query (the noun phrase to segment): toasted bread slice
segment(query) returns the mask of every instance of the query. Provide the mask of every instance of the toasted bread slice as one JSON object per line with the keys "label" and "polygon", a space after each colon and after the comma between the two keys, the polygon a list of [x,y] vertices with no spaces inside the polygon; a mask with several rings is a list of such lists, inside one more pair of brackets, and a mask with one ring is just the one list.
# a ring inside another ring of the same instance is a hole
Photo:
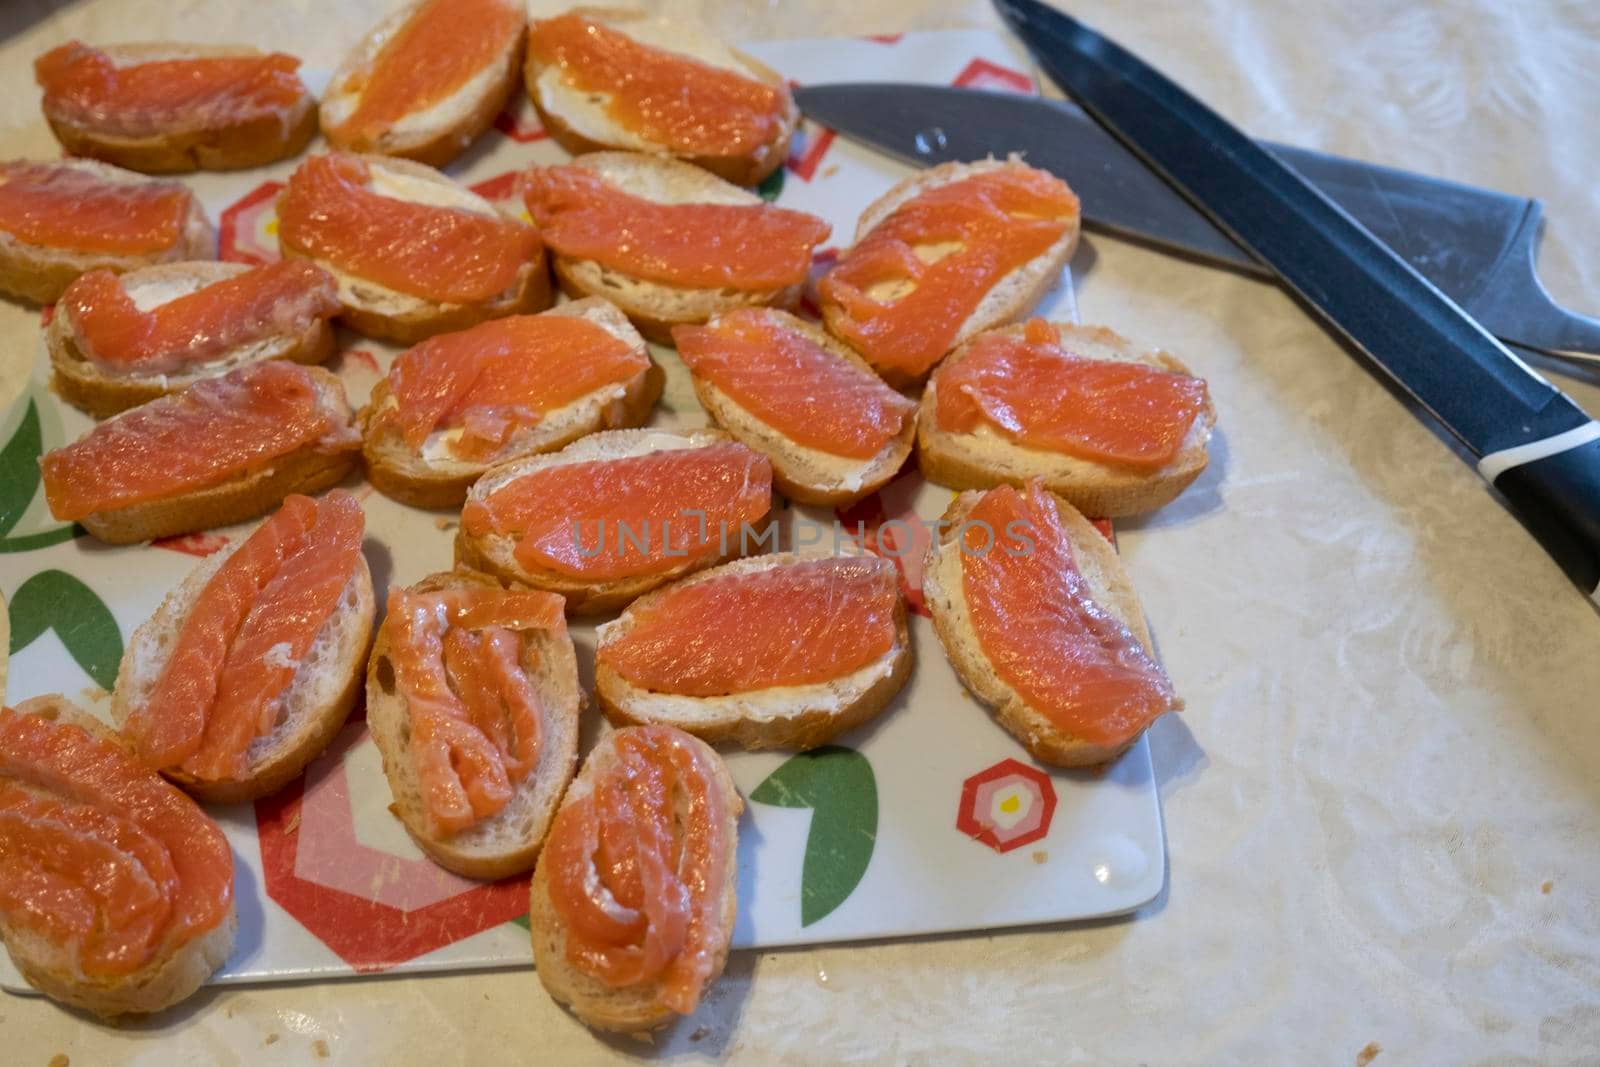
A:
{"label": "toasted bread slice", "polygon": [[[593,582],[545,571],[531,572],[514,555],[515,542],[511,537],[492,533],[482,537],[469,535],[464,525],[458,530],[455,542],[455,563],[494,575],[499,578],[562,594],[566,598],[568,614],[591,615],[617,610],[644,593],[684,575],[744,555],[746,538],[730,534],[726,539],[727,553],[713,553],[701,558],[689,558],[660,572]],[[469,489],[467,501],[483,499],[500,487],[532,471],[563,464],[622,458],[659,451],[710,446],[730,439],[728,435],[713,429],[678,430],[650,429],[624,429],[591,434],[554,453],[525,457],[490,469]]]}
{"label": "toasted bread slice", "polygon": [[[283,255],[311,259],[336,278],[342,310],[339,317],[345,325],[368,336],[410,345],[438,333],[462,329],[486,320],[508,314],[540,312],[551,305],[551,289],[544,251],[522,267],[515,284],[506,292],[483,302],[468,304],[436,301],[395,290],[349,273],[324,260],[318,260],[284,241],[280,230],[280,248]],[[406,159],[367,155],[360,157],[369,165],[373,190],[388,197],[490,215],[502,214],[492,203],[432,168]]]}
{"label": "toasted bread slice", "polygon": [[[567,926],[550,900],[548,864],[538,864],[531,884],[529,922],[537,975],[549,994],[591,1028],[644,1036],[680,1017],[662,1003],[663,980],[656,979],[631,986],[613,987],[575,967],[567,958]],[[721,790],[725,814],[724,828],[729,843],[715,950],[707,985],[715,981],[724,969],[736,915],[737,825],[744,805],[722,760],[706,746],[702,753],[715,774],[714,788]],[[591,795],[599,772],[616,759],[615,731],[597,741],[567,792],[562,808]],[[689,737],[689,744],[705,745]]]}
{"label": "toasted bread slice", "polygon": [[[328,319],[317,319],[298,334],[281,334],[235,348],[180,374],[120,375],[106,373],[82,353],[68,314],[55,314],[44,334],[53,372],[52,387],[64,400],[100,419],[182,389],[200,379],[220,374],[245,364],[275,359],[305,364],[323,363],[334,351],[334,334]],[[217,261],[196,261],[137,268],[123,276],[123,284],[140,310],[147,310],[253,269],[245,264]]]}
{"label": "toasted bread slice", "polygon": [[[705,25],[653,16],[640,9],[579,7],[570,12],[597,21],[647,47],[674,53],[703,64],[770,85],[780,93],[784,117],[775,139],[736,153],[679,157],[735,185],[756,185],[784,163],[800,115],[782,76],[756,59],[720,41]],[[566,83],[560,66],[543,63],[530,47],[525,74],[526,87],[548,134],[574,156],[607,148],[658,155],[675,155],[672,149],[626,127],[608,113],[609,99],[603,94],[586,93]]]}
{"label": "toasted bread slice", "polygon": [[[1077,246],[1080,229],[1075,218],[1058,240],[1043,253],[1002,277],[990,288],[958,330],[951,344],[952,350],[980,332],[1021,319],[1058,283]],[[1023,161],[1015,154],[1006,160],[989,159],[969,163],[955,162],[941,164],[904,179],[862,211],[855,236],[858,245],[870,231],[902,205],[926,191]],[[843,337],[851,318],[838,303],[824,299],[820,308],[828,330]],[[919,384],[926,375],[910,375],[899,369],[880,367],[876,370],[895,388],[908,388]]]}
{"label": "toasted bread slice", "polygon": [[[148,253],[130,254],[80,251],[31,243],[0,230],[0,291],[40,304],[53,303],[78,276],[94,269],[105,268],[120,274],[141,267],[184,260],[214,259],[216,255],[216,232],[199,201],[189,193],[187,210],[178,239],[172,246]],[[153,184],[183,188],[177,182],[152,178],[92,159],[67,159],[51,162],[55,165],[83,170],[107,182]]]}
{"label": "toasted bread slice", "polygon": [[[802,287],[797,284],[774,290],[748,292],[728,289],[691,289],[628,276],[592,260],[573,259],[552,253],[556,278],[564,291],[573,296],[602,296],[618,306],[648,340],[670,345],[673,325],[703,323],[719,313],[747,306],[769,306],[793,310],[798,304]],[[664,204],[719,204],[739,206],[760,206],[761,197],[688,163],[631,152],[606,151],[576,157],[571,164],[596,172],[609,184],[629,194]]]}
{"label": "toasted bread slice", "polygon": [[[1031,478],[1040,477],[1048,488],[1088,516],[1119,517],[1152,511],[1170,502],[1202,473],[1208,462],[1207,446],[1216,415],[1209,399],[1190,429],[1177,458],[1156,472],[1143,472],[1017,444],[986,425],[968,433],[952,433],[937,426],[939,372],[929,379],[918,414],[917,448],[919,468],[928,480],[956,489],[983,489],[1005,484],[1021,487]],[[1089,359],[1140,363],[1176,374],[1192,373],[1179,360],[1164,351],[1142,349],[1108,328],[1053,322],[1070,354]],[[942,363],[941,371],[958,363],[971,349],[971,340]],[[1024,327],[1015,324],[998,331],[1020,336]]]}
{"label": "toasted bread slice", "polygon": [[[468,829],[440,838],[431,833],[410,746],[411,726],[409,702],[396,685],[388,627],[380,628],[367,671],[367,724],[383,757],[384,771],[395,799],[394,810],[417,845],[439,865],[465,877],[491,881],[531,869],[577,763],[579,717],[583,702],[573,643],[563,622],[556,629],[521,631],[522,660],[546,714],[537,766],[517,785],[514,797],[505,808]],[[410,588],[420,592],[474,585],[503,588],[495,579],[472,571],[458,570],[429,576]]]}
{"label": "toasted bread slice", "polygon": [[[17,969],[28,983],[55,1001],[108,1018],[130,1014],[145,1014],[160,1011],[182,1001],[196,991],[231,956],[239,924],[234,904],[230,901],[225,919],[215,927],[171,951],[164,952],[131,974],[108,979],[85,976],[68,949],[0,917],[0,934]],[[57,694],[48,694],[19,703],[15,711],[75,725],[104,740],[123,747],[123,741],[107,725]]]}
{"label": "toasted bread slice", "polygon": [[[356,452],[346,449],[328,451],[313,444],[260,468],[190,492],[91,514],[78,520],[96,539],[109,544],[130,544],[240,522],[274,509],[291,493],[311,494],[340,482],[356,464]],[[323,407],[354,434],[354,414],[346,398],[341,380],[325,369],[314,367],[308,369],[316,381]]]}
{"label": "toasted bread slice", "polygon": [[435,167],[444,167],[491,127],[516,86],[525,35],[519,32],[474,75],[443,99],[427,107],[409,113],[375,135],[347,134],[340,128],[359,107],[371,64],[381,51],[424,4],[419,0],[384,19],[351,51],[331,79],[320,108],[321,129],[332,145],[349,151],[405,158]]}
{"label": "toasted bread slice", "polygon": [[[238,803],[270,795],[291,781],[334,740],[360,696],[377,606],[369,568],[363,555],[351,574],[333,612],[322,625],[281,700],[283,712],[275,729],[250,743],[246,773],[236,779],[203,780],[175,768],[162,770],[167,777],[201,800],[213,803]],[[182,626],[213,575],[244,539],[206,558],[169,593],[155,613],[132,633],[120,662],[111,711],[119,726],[151,699],[176,645]]]}
{"label": "toasted bread slice", "polygon": [[624,679],[607,660],[606,647],[629,633],[638,612],[672,590],[716,577],[787,566],[806,558],[789,552],[738,560],[696,573],[634,601],[617,619],[601,624],[596,631],[595,693],[607,719],[615,725],[669,724],[713,744],[732,743],[751,750],[779,748],[809,749],[819,746],[873,718],[883,710],[909,679],[913,663],[903,601],[897,600],[895,612],[896,640],[883,657],[829,682],[777,687],[723,696],[697,697],[651,691]]}
{"label": "toasted bread slice", "polygon": [[[1121,745],[1110,746],[1092,743],[1059,729],[1043,712],[1029,705],[996,671],[982,648],[969,616],[961,571],[968,553],[962,547],[960,527],[983,494],[963,491],[944,513],[940,536],[930,544],[924,563],[923,591],[939,640],[962,683],[993,713],[998,722],[1042,762],[1065,767],[1092,766],[1112,761],[1137,740],[1137,735]],[[1064,500],[1051,495],[1079,571],[1087,581],[1094,600],[1122,622],[1152,657],[1155,653],[1145,620],[1130,580],[1113,546],[1086,518]]]}
{"label": "toasted bread slice", "polygon": [[[378,424],[376,417],[392,404],[388,379],[378,382],[360,417],[363,428],[363,456],[369,481],[384,494],[416,507],[451,508],[460,507],[469,486],[491,466],[525,456],[555,451],[584,435],[601,430],[640,426],[648,418],[663,389],[664,376],[654,361],[630,381],[609,385],[545,415],[537,424],[516,433],[503,449],[487,462],[464,461],[427,443],[419,450],[410,449],[395,426]],[[649,359],[649,348],[620,311],[603,299],[591,298],[565,303],[544,314],[581,317],[595,323]]]}
{"label": "toasted bread slice", "polygon": [[[111,128],[98,128],[53,108],[47,94],[44,103],[45,118],[67,154],[99,160],[144,173],[169,173],[199,170],[226,171],[260,166],[300,154],[317,130],[316,101],[302,83],[300,95],[293,104],[276,112],[235,116],[218,114],[188,121],[146,136],[130,136]],[[261,56],[261,51],[249,46],[215,46],[173,42],[108,45],[100,49],[119,67],[173,60]]]}
{"label": "toasted bread slice", "polygon": [[[775,484],[786,497],[803,503],[829,507],[844,506],[876,491],[896,476],[912,450],[916,419],[908,417],[903,428],[879,453],[866,459],[838,456],[794,441],[777,428],[765,422],[710,381],[691,372],[691,381],[700,404],[717,423],[736,439],[767,456],[772,463]],[[872,369],[854,350],[816,325],[784,311],[769,309],[761,313],[782,328],[804,335],[830,353],[872,374]]]}

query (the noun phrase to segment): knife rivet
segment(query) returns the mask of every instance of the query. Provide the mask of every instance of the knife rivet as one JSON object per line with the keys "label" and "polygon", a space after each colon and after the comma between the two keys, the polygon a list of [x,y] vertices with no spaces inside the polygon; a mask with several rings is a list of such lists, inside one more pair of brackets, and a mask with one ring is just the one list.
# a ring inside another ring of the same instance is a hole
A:
{"label": "knife rivet", "polygon": [[947,147],[947,136],[941,127],[934,126],[918,131],[914,137],[914,147],[917,153],[924,155],[929,155],[941,152]]}

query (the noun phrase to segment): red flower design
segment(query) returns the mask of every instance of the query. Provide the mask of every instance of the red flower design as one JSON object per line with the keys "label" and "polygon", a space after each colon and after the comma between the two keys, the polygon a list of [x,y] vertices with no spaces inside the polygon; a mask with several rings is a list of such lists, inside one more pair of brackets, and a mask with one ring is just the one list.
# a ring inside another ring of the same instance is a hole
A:
{"label": "red flower design", "polygon": [[207,531],[156,539],[151,542],[151,546],[200,557],[206,557],[220,550],[230,542],[228,537]]}
{"label": "red flower design", "polygon": [[1027,74],[975,57],[955,78],[953,86],[1006,91],[1027,94],[1034,93],[1034,82]]}
{"label": "red flower design", "polygon": [[956,825],[959,830],[998,852],[1003,853],[1041,839],[1047,835],[1056,805],[1056,795],[1050,777],[1034,768],[1009,757],[964,780]]}
{"label": "red flower design", "polygon": [[276,199],[285,184],[275,181],[267,181],[224,210],[220,216],[219,259],[260,266],[280,259],[277,237]]}

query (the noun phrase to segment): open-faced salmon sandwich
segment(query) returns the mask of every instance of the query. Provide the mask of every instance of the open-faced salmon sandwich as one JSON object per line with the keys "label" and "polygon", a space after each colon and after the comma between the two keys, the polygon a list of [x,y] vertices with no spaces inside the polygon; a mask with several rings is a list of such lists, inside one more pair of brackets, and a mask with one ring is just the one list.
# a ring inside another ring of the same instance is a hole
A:
{"label": "open-faced salmon sandwich", "polygon": [[230,956],[238,926],[233,895],[234,859],[221,829],[194,801],[143,765],[109,727],[56,694],[0,710],[0,934],[16,968],[30,984],[54,1000],[105,1017],[155,1012],[176,1004],[195,992]]}
{"label": "open-faced salmon sandwich", "polygon": [[324,362],[333,352],[334,338],[330,320],[339,307],[332,277],[304,260],[255,267],[219,261],[195,261],[140,268],[120,276],[102,269],[81,276],[65,291],[45,332],[55,390],[62,398],[97,417],[109,416],[246,364],[278,359],[309,364]]}
{"label": "open-faced salmon sandwich", "polygon": [[942,164],[903,180],[865,209],[854,242],[820,283],[821,308],[828,330],[851,345],[893,386],[917,385],[944,356],[973,334],[1023,318],[1058,281],[1076,246],[1079,232],[1079,200],[1061,179],[1012,159]]}
{"label": "open-faced salmon sandwich", "polygon": [[312,492],[336,484],[354,467],[361,441],[341,381],[325,369],[275,361],[248,364],[217,378],[205,378],[175,394],[163,396],[109,418],[72,443],[44,454],[40,462],[46,503],[57,520],[79,522],[95,537],[110,544],[127,544],[239,522],[275,508],[289,493]]}
{"label": "open-faced salmon sandwich", "polygon": [[689,576],[634,601],[618,619],[602,624],[597,631],[596,695],[613,724],[667,724],[713,743],[733,742],[747,748],[813,748],[878,715],[907,682],[913,661],[895,564],[875,556],[807,557],[786,553],[739,560]]}
{"label": "open-faced salmon sandwich", "polygon": [[663,374],[650,358],[648,347],[621,312],[601,298],[568,302],[542,314],[510,316],[428,339],[397,357],[363,409],[364,455],[369,481],[388,496],[421,507],[460,507],[469,485],[491,466],[523,456],[553,451],[595,431],[638,426],[647,419],[663,388]]}
{"label": "open-faced salmon sandwich", "polygon": [[516,86],[525,26],[524,5],[514,0],[422,0],[398,11],[377,25],[356,47],[333,76],[321,106],[321,130],[333,146],[351,151],[403,157],[441,168],[488,129]]}
{"label": "open-faced salmon sandwich", "polygon": [[689,369],[700,405],[732,436],[769,457],[776,485],[786,496],[804,503],[829,506],[845,505],[878,490],[896,475],[910,454],[915,428],[915,403],[886,385],[854,351],[815,325],[776,309],[748,308],[721,314],[703,326],[675,326],[672,335],[680,357]]}
{"label": "open-faced salmon sandwich", "polygon": [[490,469],[469,490],[456,540],[456,561],[504,579],[563,594],[569,613],[592,614],[615,610],[640,595],[688,573],[773,546],[777,533],[765,524],[771,508],[771,466],[765,457],[716,430],[628,429],[591,434],[554,453],[517,459]]}
{"label": "open-faced salmon sandwich", "polygon": [[1034,477],[1088,516],[1117,517],[1151,511],[1171,501],[1206,468],[1208,442],[1215,417],[1205,383],[1167,352],[1141,349],[1108,328],[1034,321],[978,334],[944,361],[929,379],[918,416],[918,462],[924,476],[935,483],[961,489],[986,488],[1002,484],[1021,486]]}
{"label": "open-faced salmon sandwich", "polygon": [[753,58],[726,45],[699,24],[654,17],[635,9],[579,8],[556,17],[536,20],[529,27],[526,86],[548,133],[573,154],[611,148],[678,157],[739,185],[755,185],[783,164],[800,115],[781,76]]}
{"label": "open-faced salmon sandwich", "polygon": [[706,989],[725,967],[736,911],[737,824],[744,805],[721,759],[703,742],[669,726],[641,726],[612,731],[595,745],[566,795],[537,864],[531,888],[529,920],[537,975],[549,994],[592,1028],[644,1035],[694,1011]]}
{"label": "open-faced salmon sandwich", "polygon": [[550,304],[550,282],[543,249],[536,231],[436,170],[408,160],[334,153],[310,156],[294,171],[277,203],[279,245],[285,256],[308,259],[327,270],[337,281],[343,323],[370,336],[411,344],[437,333],[461,329],[503,315],[541,311]]}
{"label": "open-faced salmon sandwich", "polygon": [[367,673],[367,721],[395,799],[394,810],[414,840],[436,863],[464,877],[500,879],[531,869],[576,765],[582,695],[561,596],[537,590],[509,589],[485,575],[460,570],[431,576],[408,588],[392,590]]}
{"label": "open-faced salmon sandwich", "polygon": [[372,580],[362,549],[364,514],[353,494],[337,490],[317,500],[295,495],[247,538],[211,556],[194,569],[129,640],[118,673],[111,711],[140,758],[201,799],[229,804],[271,794],[293,779],[332,742],[359,696],[376,613]]}
{"label": "open-faced salmon sandwich", "polygon": [[37,58],[34,75],[43,90],[42,111],[66,152],[149,173],[250,168],[300,154],[316,131],[316,102],[297,74],[300,60],[280,52],[264,53],[250,47],[163,43],[123,44],[98,48],[72,40]]}
{"label": "open-faced salmon sandwich", "polygon": [[0,292],[40,303],[53,303],[77,277],[98,267],[119,273],[158,263],[216,258],[216,233],[195,196],[180,182],[151,178],[95,160],[69,159],[54,161],[13,161],[0,163]]}
{"label": "open-faced salmon sandwich", "polygon": [[1183,705],[1155,657],[1145,621],[1130,582],[1111,543],[1072,506],[1034,480],[1022,492],[1008,485],[982,492],[962,492],[945,513],[941,536],[930,545],[924,568],[923,591],[938,637],[962,682],[1039,761],[1061,766],[1088,766],[1108,762],[1126,750],[1158,717]]}
{"label": "open-faced salmon sandwich", "polygon": [[524,178],[524,198],[529,212],[554,257],[554,271],[563,289],[573,296],[604,296],[623,310],[649,340],[668,344],[673,325],[703,323],[717,314],[748,306],[796,307],[810,269],[813,249],[832,232],[828,224],[815,216],[767,204],[757,195],[682,161],[628,152],[595,152],[559,166],[533,168]]}

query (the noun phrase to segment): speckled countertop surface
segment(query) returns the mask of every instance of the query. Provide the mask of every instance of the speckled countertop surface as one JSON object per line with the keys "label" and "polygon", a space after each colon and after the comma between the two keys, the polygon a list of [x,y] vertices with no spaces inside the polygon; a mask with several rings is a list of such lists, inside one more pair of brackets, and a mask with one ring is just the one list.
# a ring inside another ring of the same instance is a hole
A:
{"label": "speckled countertop surface", "polygon": [[[1090,235],[1074,264],[1083,317],[1172,350],[1210,379],[1220,419],[1210,470],[1177,504],[1124,530],[1122,544],[1168,666],[1190,709],[1151,731],[1168,824],[1171,878],[1163,896],[1126,922],[737,956],[698,1014],[653,1048],[597,1039],[548,1001],[531,972],[207,991],[162,1018],[114,1029],[87,1022],[40,1000],[0,997],[5,1063],[297,1063],[427,1065],[719,1058],[766,1062],[1394,1063],[1598,1063],[1600,1048],[1600,617],[1440,439],[1275,288]],[[1221,0],[1079,1],[1072,8],[1259,135],[1544,197],[1552,220],[1542,262],[1551,290],[1575,306],[1600,309],[1600,141],[1594,134],[1600,7],[1580,0],[1541,3]],[[30,77],[31,57],[63,39],[249,39],[326,68],[390,3],[12,2],[0,9],[0,131],[5,155],[55,155]],[[862,33],[995,23],[985,4],[842,0],[765,4],[687,3],[736,38]],[[5,378],[21,381],[37,316],[2,304]],[[1600,386],[1562,377],[1575,398],[1600,414]]]}

